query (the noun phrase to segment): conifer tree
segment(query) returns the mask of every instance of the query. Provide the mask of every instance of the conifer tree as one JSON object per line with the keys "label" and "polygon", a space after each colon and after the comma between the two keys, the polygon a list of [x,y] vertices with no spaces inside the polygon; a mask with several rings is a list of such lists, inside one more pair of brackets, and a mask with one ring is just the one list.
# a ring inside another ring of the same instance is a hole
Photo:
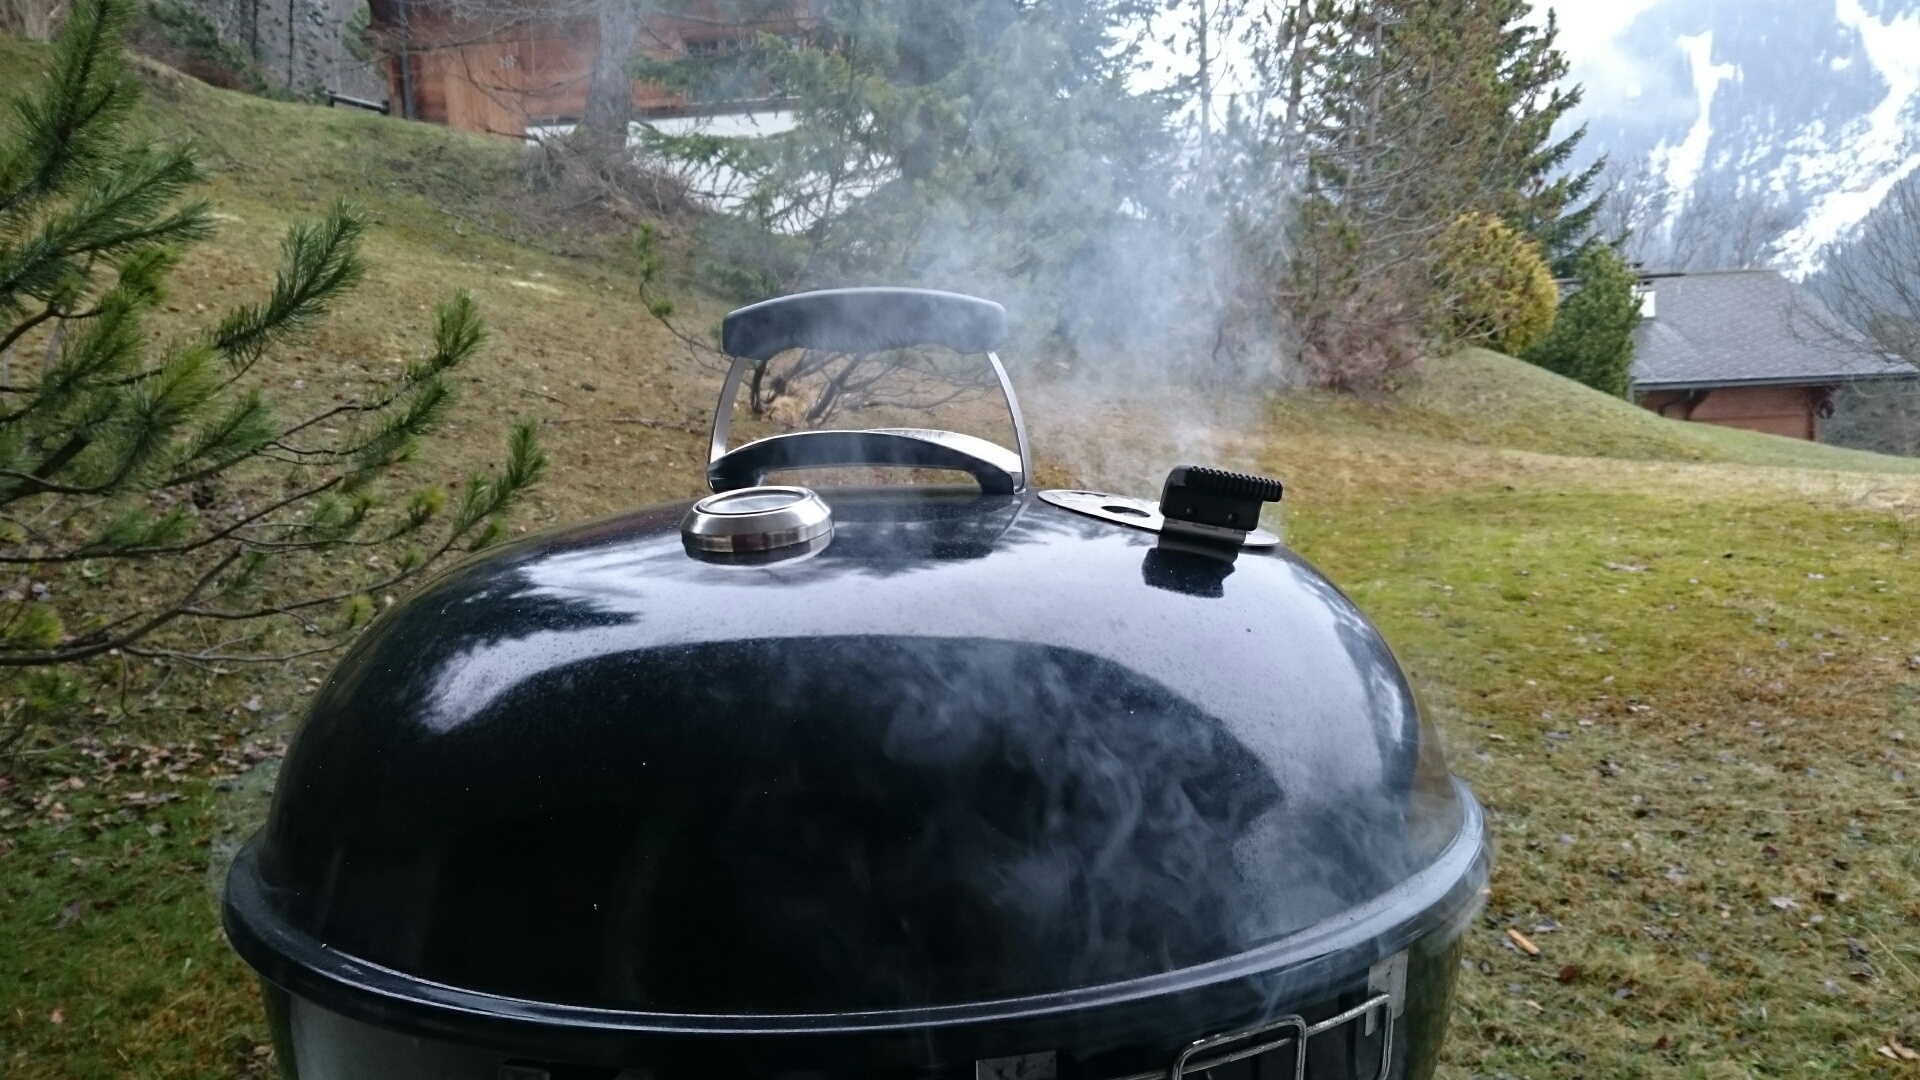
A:
{"label": "conifer tree", "polygon": [[1526,360],[1618,398],[1627,396],[1633,352],[1632,332],[1640,321],[1638,301],[1634,294],[1635,276],[1622,257],[1605,243],[1592,242],[1581,252],[1577,264],[1578,286],[1561,304],[1551,332],[1523,354]]}
{"label": "conifer tree", "polygon": [[278,350],[312,328],[363,275],[364,214],[344,204],[286,233],[278,276],[264,297],[176,340],[157,339],[142,321],[162,302],[179,253],[212,233],[208,206],[184,196],[199,176],[191,147],[152,145],[129,132],[138,86],[124,71],[120,40],[130,17],[131,0],[77,0],[41,82],[17,99],[0,150],[0,678],[8,684],[4,720],[58,704],[71,682],[63,668],[110,652],[245,660],[259,654],[264,620],[291,622],[317,650],[372,614],[376,603],[450,553],[487,545],[502,532],[501,516],[545,467],[530,426],[516,428],[501,472],[472,475],[452,500],[434,488],[392,499],[385,483],[447,415],[455,400],[448,375],[476,354],[486,337],[474,300],[461,293],[438,308],[431,344],[400,375],[363,395],[348,396],[311,415],[283,416],[262,387]]}
{"label": "conifer tree", "polygon": [[1437,241],[1462,215],[1489,215],[1531,234],[1555,260],[1591,233],[1594,206],[1574,206],[1592,184],[1593,172],[1561,176],[1581,133],[1555,139],[1554,126],[1579,102],[1579,90],[1561,87],[1568,66],[1557,48],[1555,21],[1532,22],[1530,0],[1295,0],[1263,25],[1265,39],[1257,42],[1267,100],[1282,103],[1269,117],[1260,139],[1296,172],[1299,216],[1281,292],[1302,340],[1303,357],[1322,382],[1347,386],[1376,383],[1444,337],[1446,311],[1436,286]]}
{"label": "conifer tree", "polygon": [[[695,272],[741,301],[802,289],[875,283],[924,284],[979,293],[1005,302],[1023,333],[1062,349],[1159,332],[1178,286],[1164,270],[1180,237],[1170,209],[1177,152],[1170,101],[1132,88],[1149,0],[1067,0],[1041,5],[1002,0],[835,0],[798,36],[762,35],[748,48],[641,64],[640,76],[708,100],[778,92],[792,112],[792,129],[758,138],[651,132],[644,137],[652,161],[682,178],[697,199],[713,210],[698,225]],[[831,411],[887,403],[922,409],[968,387],[895,356],[868,354],[763,361],[747,384],[746,404],[758,417],[785,398],[815,424]],[[640,235],[642,280],[651,309],[699,355],[712,356],[710,336],[675,325],[671,305],[654,292],[666,250],[649,230]],[[703,13],[726,12],[743,28],[765,14],[771,0],[699,0]],[[898,394],[880,388],[906,375]]]}
{"label": "conifer tree", "polygon": [[[710,277],[745,299],[798,288],[863,282],[933,280],[950,287],[976,286],[1038,297],[1062,297],[1076,289],[1115,231],[1162,210],[1174,150],[1169,103],[1130,88],[1140,47],[1134,27],[1153,6],[1148,0],[1072,0],[1034,6],[1005,0],[839,0],[824,6],[804,36],[761,35],[749,48],[640,65],[640,76],[709,100],[776,92],[792,110],[794,129],[764,137],[648,134],[653,159],[676,171],[715,210],[702,237]],[[744,28],[763,18],[770,0],[700,0],[700,11],[726,13]]]}

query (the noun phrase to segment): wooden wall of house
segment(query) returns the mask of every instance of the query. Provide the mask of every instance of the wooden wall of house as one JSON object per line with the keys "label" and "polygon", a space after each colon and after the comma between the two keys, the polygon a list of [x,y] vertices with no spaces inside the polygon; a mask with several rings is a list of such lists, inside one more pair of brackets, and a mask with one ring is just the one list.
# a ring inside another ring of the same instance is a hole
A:
{"label": "wooden wall of house", "polygon": [[1639,402],[1645,407],[1673,419],[1713,424],[1808,440],[1817,439],[1820,411],[1832,392],[1830,387],[1790,386],[1732,387],[1698,391],[1657,391],[1643,395]]}
{"label": "wooden wall of house", "polygon": [[[413,117],[470,131],[522,137],[529,126],[574,121],[584,112],[598,27],[591,19],[535,23],[504,33],[436,14],[431,8],[416,8],[403,36],[414,45],[406,60],[411,66]],[[714,20],[656,18],[641,29],[640,51],[662,59],[680,54],[687,42],[746,36],[763,32],[792,33],[804,29],[799,15],[785,15],[748,27],[717,28]],[[637,113],[671,112],[686,105],[680,97],[652,84],[635,82],[633,99]],[[388,64],[389,93],[397,114],[406,95],[400,57]],[[399,28],[390,23],[377,27],[393,37]],[[387,9],[383,4],[374,9],[377,24]]]}

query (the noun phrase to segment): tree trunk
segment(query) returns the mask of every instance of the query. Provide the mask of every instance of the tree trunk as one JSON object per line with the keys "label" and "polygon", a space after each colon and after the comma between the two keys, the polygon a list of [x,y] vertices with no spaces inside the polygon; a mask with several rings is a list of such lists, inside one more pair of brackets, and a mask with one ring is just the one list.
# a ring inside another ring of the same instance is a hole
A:
{"label": "tree trunk", "polygon": [[637,51],[640,28],[639,0],[597,0],[598,37],[585,111],[580,127],[598,142],[615,149],[624,148],[632,115],[633,78],[630,68]]}

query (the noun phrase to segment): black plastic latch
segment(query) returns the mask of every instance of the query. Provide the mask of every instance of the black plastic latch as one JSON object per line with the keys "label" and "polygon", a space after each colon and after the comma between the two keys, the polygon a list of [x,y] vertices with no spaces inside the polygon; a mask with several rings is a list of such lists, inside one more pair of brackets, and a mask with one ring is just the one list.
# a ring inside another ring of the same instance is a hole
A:
{"label": "black plastic latch", "polygon": [[1166,531],[1238,546],[1249,532],[1257,528],[1262,505],[1282,499],[1284,485],[1275,479],[1185,464],[1171,470],[1164,484],[1160,504]]}

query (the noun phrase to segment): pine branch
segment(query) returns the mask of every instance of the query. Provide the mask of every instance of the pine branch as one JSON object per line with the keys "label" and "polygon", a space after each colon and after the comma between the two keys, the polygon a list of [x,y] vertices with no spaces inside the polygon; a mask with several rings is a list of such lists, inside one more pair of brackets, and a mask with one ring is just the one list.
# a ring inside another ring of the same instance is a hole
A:
{"label": "pine branch", "polygon": [[308,330],[324,316],[332,302],[363,277],[366,268],[358,252],[367,222],[363,210],[344,202],[335,204],[321,221],[292,228],[282,244],[282,265],[271,294],[263,304],[244,306],[229,314],[211,336],[211,345],[228,359],[232,372],[229,382],[242,376],[272,344],[294,338]]}
{"label": "pine branch", "polygon": [[119,145],[123,123],[138,100],[138,86],[122,74],[119,44],[133,13],[132,0],[76,0],[55,48],[51,68],[41,82],[38,94],[13,101],[19,133],[0,155],[0,221],[23,214],[39,201],[54,196],[88,180]]}
{"label": "pine branch", "polygon": [[166,213],[162,211],[202,176],[188,146],[157,151],[139,146],[118,157],[109,168],[103,167],[85,195],[66,211],[52,215],[26,241],[0,244],[0,316],[17,309],[22,296],[44,301],[64,299],[75,281],[87,279],[86,259],[115,259],[158,246],[192,244],[211,235],[210,208],[199,199]]}

